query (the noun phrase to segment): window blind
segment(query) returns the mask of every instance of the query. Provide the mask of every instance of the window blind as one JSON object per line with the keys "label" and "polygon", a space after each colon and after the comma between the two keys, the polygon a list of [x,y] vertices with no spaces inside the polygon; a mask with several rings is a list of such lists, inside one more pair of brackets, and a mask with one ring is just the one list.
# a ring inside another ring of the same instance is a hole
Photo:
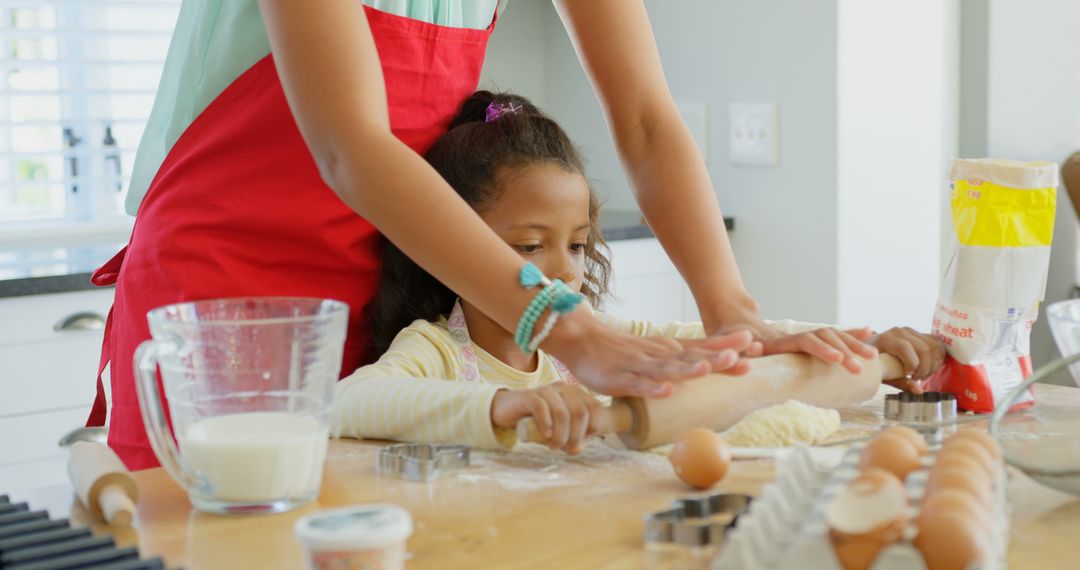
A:
{"label": "window blind", "polygon": [[180,4],[179,0],[0,0],[0,225],[8,227],[64,223],[105,222],[123,217],[123,194],[131,174],[134,153],[149,114]]}

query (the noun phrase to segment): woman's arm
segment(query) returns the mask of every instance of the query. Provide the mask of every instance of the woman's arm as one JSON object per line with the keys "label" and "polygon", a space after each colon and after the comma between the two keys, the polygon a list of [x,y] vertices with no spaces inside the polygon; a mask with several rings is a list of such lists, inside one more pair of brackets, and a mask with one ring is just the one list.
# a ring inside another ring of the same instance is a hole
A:
{"label": "woman's arm", "polygon": [[714,330],[725,324],[758,314],[757,307],[744,285],[724,227],[723,219],[705,164],[670,94],[646,11],[642,0],[556,0],[555,4],[602,103],[622,161],[646,219],[693,292],[707,328]]}
{"label": "woman's arm", "polygon": [[602,104],[623,164],[648,223],[690,287],[709,333],[746,328],[764,343],[765,352],[805,351],[828,361],[844,360],[849,367],[857,367],[856,354],[869,358],[875,354],[856,337],[869,335],[869,331],[860,331],[854,336],[838,331],[820,336],[804,335],[786,339],[760,318],[757,305],[744,286],[723,222],[722,215],[704,161],[676,107],[665,78],[643,0],[553,0]]}
{"label": "woman's arm", "polygon": [[[517,286],[518,273],[524,262],[468,206],[423,159],[396,138],[390,130],[385,87],[377,52],[361,3],[354,0],[258,0],[276,65],[292,113],[325,181],[345,203],[370,222],[420,265],[510,331],[535,293]],[[617,395],[657,396],[671,393],[670,381],[697,376],[721,365],[710,359],[715,351],[725,348],[745,349],[745,336],[733,336],[726,342],[686,349],[686,345],[643,341],[604,327],[586,311],[577,310],[561,320],[543,347],[566,363],[583,383],[601,392]]]}
{"label": "woman's arm", "polygon": [[[473,301],[488,315],[511,331],[531,296],[526,290],[514,286],[522,260],[498,238],[425,161],[391,133],[386,90],[376,48],[361,3],[354,0],[322,0],[315,2],[291,0],[259,0],[277,69],[292,113],[325,181],[349,207],[368,220],[411,257],[454,290]],[[490,288],[485,283],[507,284]]]}

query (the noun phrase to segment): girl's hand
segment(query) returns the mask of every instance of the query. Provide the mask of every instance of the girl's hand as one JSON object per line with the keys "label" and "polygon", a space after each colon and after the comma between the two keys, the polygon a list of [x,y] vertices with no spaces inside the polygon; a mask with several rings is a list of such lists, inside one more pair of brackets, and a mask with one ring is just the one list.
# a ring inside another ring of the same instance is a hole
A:
{"label": "girl's hand", "polygon": [[740,374],[748,371],[748,364],[742,359],[755,347],[752,336],[744,331],[696,340],[685,340],[656,337],[637,337],[605,326],[587,311],[579,309],[561,318],[543,347],[569,367],[580,382],[597,392],[614,396],[665,397],[671,394],[674,382],[717,372]]}
{"label": "girl's hand", "polygon": [[886,382],[889,384],[906,391],[922,393],[922,381],[929,377],[944,363],[946,352],[944,343],[938,337],[920,333],[908,327],[896,327],[874,337],[869,341],[883,353],[890,354],[900,360],[908,378]]}
{"label": "girl's hand", "polygon": [[752,348],[746,355],[752,357],[786,353],[807,353],[829,363],[841,363],[854,374],[862,370],[862,365],[856,356],[868,359],[878,357],[878,351],[865,341],[870,339],[873,333],[869,328],[864,328],[841,330],[827,327],[796,334],[788,334],[770,325],[755,315],[748,315],[743,321],[736,324],[728,324],[717,328],[722,332],[742,330],[751,332],[761,351]]}
{"label": "girl's hand", "polygon": [[582,452],[586,438],[594,434],[602,427],[598,422],[598,412],[603,405],[579,387],[563,382],[556,382],[533,389],[523,390],[498,390],[491,406],[491,418],[494,426],[513,429],[522,418],[533,417],[542,434],[547,438],[549,447],[553,450],[561,449],[573,455]]}

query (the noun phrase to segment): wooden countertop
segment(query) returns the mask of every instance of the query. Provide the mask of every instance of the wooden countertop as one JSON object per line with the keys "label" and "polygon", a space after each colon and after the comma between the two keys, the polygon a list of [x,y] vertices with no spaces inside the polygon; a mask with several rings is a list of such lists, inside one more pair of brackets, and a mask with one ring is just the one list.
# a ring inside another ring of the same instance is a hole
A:
{"label": "wooden countertop", "polygon": [[[674,497],[689,493],[675,478],[664,457],[591,445],[581,457],[550,453],[538,446],[526,446],[508,454],[474,453],[472,467],[430,483],[416,483],[376,476],[374,464],[378,443],[338,440],[331,441],[321,495],[317,503],[293,512],[272,516],[224,517],[192,512],[185,493],[160,468],[136,473],[140,493],[137,528],[116,534],[121,545],[138,545],[144,556],[163,556],[170,567],[202,568],[302,568],[300,545],[293,539],[292,525],[297,518],[318,509],[357,503],[388,502],[406,507],[414,517],[415,531],[408,543],[409,568],[706,568],[705,564],[669,550],[645,549],[642,542],[644,514],[666,507]],[[1009,568],[1039,570],[1073,566],[1080,532],[1080,499],[1044,488],[1014,470],[1009,492],[1014,512],[1009,557]],[[737,460],[718,490],[755,494],[774,476],[772,460]],[[890,388],[884,388],[873,401],[841,411],[845,422],[835,440],[867,435],[880,425],[881,398]],[[33,508],[49,508],[54,516],[69,516],[77,523],[88,521],[82,507],[73,500],[70,486],[36,490],[29,499]],[[1039,404],[1080,410],[1080,389],[1040,385]]]}

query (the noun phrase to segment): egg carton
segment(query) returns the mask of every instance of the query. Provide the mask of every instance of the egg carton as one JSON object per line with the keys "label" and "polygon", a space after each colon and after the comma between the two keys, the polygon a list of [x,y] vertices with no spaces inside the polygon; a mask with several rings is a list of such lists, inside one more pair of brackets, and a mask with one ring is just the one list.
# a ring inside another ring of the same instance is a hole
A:
{"label": "egg carton", "polygon": [[[843,570],[833,551],[824,514],[825,508],[860,472],[858,465],[865,443],[849,448],[836,468],[819,467],[813,462],[805,449],[796,448],[795,452],[777,464],[777,477],[750,506],[748,512],[739,519],[737,527],[727,534],[727,541],[713,565],[713,570]],[[906,484],[910,505],[910,520],[900,541],[883,549],[869,570],[927,570],[921,554],[911,543],[916,534],[915,520],[922,502],[929,470],[941,445],[932,443],[931,452],[922,458],[921,468],[907,476]],[[993,551],[985,563],[968,570],[1000,570],[1005,568],[1011,510],[1006,491],[1007,475],[1002,465],[995,477],[991,518]]]}
{"label": "egg carton", "polygon": [[812,457],[808,447],[800,445],[793,448],[792,452],[778,459],[776,469],[777,476],[772,484],[765,486],[760,496],[750,504],[747,512],[740,517],[735,528],[727,532],[727,540],[713,567],[717,570],[762,570],[776,568],[782,554],[790,547],[815,499],[828,481],[829,470],[819,465]]}

